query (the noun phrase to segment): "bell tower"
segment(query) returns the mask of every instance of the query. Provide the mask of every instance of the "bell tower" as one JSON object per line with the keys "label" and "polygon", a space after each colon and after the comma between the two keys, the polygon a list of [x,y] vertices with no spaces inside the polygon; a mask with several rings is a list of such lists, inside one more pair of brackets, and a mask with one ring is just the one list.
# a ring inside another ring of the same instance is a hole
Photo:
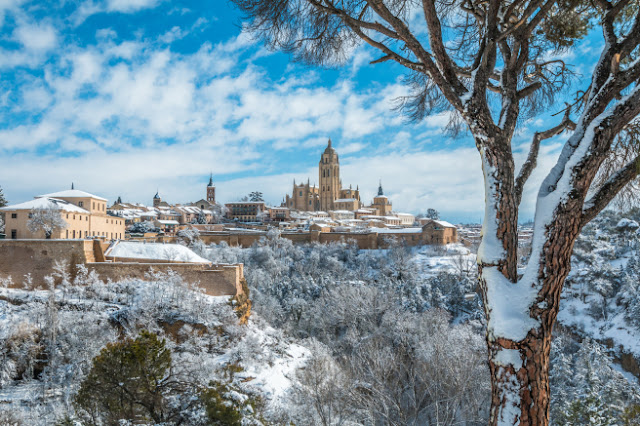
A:
{"label": "bell tower", "polygon": [[207,186],[206,195],[206,200],[213,205],[214,203],[215,205],[215,187],[213,183],[212,177],[212,173],[211,173],[209,182]]}
{"label": "bell tower", "polygon": [[338,155],[332,147],[332,142],[329,138],[328,144],[321,157],[319,164],[319,178],[320,206],[320,210],[325,211],[334,210],[334,200],[339,199],[340,191],[340,185],[339,162]]}

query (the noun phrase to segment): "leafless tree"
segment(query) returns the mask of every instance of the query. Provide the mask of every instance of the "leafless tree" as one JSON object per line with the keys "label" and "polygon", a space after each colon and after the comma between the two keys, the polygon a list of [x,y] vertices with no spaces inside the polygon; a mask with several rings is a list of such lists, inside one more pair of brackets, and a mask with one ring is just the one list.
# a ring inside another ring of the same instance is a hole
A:
{"label": "leafless tree", "polygon": [[[479,153],[485,181],[485,211],[483,239],[478,252],[479,277],[487,318],[487,341],[492,382],[491,424],[549,424],[549,355],[552,329],[558,312],[560,294],[569,270],[573,245],[581,229],[632,182],[640,172],[635,125],[640,109],[640,61],[636,60],[640,41],[640,12],[637,0],[405,0],[232,0],[248,15],[250,29],[274,48],[282,48],[294,54],[296,60],[328,66],[343,61],[358,43],[366,43],[381,54],[372,64],[394,61],[408,70],[407,81],[414,92],[399,105],[413,118],[419,119],[430,113],[448,111],[452,118],[451,129],[465,128],[471,133]],[[605,41],[588,80],[551,128],[533,134],[529,156],[517,175],[512,150],[512,139],[518,125],[537,112],[553,105],[557,95],[567,88],[573,73],[561,55],[594,27],[602,33]],[[535,168],[541,142],[565,131],[570,133],[557,162],[541,184],[537,198],[532,250],[523,275],[518,275],[518,214],[524,186]]]}
{"label": "leafless tree", "polygon": [[35,208],[30,211],[30,217],[27,223],[27,227],[31,233],[35,233],[43,231],[46,239],[50,239],[55,231],[65,229],[68,225],[61,215],[60,210],[53,206],[47,206],[49,207]]}

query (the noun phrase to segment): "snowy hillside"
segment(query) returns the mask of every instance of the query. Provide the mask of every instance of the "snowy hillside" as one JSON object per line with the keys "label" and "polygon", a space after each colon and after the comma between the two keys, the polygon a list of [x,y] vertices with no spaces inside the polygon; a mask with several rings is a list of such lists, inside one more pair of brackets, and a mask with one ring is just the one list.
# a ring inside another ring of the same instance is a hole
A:
{"label": "snowy hillside", "polygon": [[[146,329],[165,341],[171,356],[171,368],[162,380],[180,385],[161,389],[163,424],[212,424],[212,418],[224,418],[223,424],[346,424],[483,425],[487,422],[490,392],[483,307],[476,293],[475,255],[462,245],[409,248],[397,243],[385,250],[361,250],[351,244],[295,245],[271,231],[258,245],[245,249],[224,244],[208,246],[194,238],[189,249],[212,262],[243,263],[254,309],[249,324],[240,326],[228,298],[211,298],[185,284],[175,275],[156,275],[152,282],[129,281],[105,285],[82,269],[72,283],[63,268],[56,275],[63,283],[53,292],[0,288],[0,414],[0,424],[50,425],[63,420],[85,425],[92,408],[80,405],[83,384],[95,376],[96,364],[110,353],[104,351],[135,343]],[[587,229],[576,245],[574,267],[567,284],[551,353],[552,424],[633,424],[640,417],[638,379],[620,361],[624,354],[637,353],[638,331],[638,241],[631,216],[618,227],[621,217],[604,215]],[[108,414],[131,419],[134,415],[95,406],[102,418]]]}

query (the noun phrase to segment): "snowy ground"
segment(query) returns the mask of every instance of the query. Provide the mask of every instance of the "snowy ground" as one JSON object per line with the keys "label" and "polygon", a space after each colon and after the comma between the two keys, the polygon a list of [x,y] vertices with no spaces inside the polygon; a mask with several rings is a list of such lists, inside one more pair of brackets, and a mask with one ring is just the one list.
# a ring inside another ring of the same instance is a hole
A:
{"label": "snowy ground", "polygon": [[109,248],[105,254],[107,256],[127,258],[162,260],[198,263],[212,263],[209,261],[199,256],[187,247],[181,245],[175,244],[148,243],[119,241]]}
{"label": "snowy ground", "polygon": [[461,244],[449,244],[445,246],[420,246],[415,248],[413,252],[413,260],[418,266],[420,271],[427,275],[434,275],[440,272],[451,272],[472,271],[476,266],[476,255],[467,248]]}

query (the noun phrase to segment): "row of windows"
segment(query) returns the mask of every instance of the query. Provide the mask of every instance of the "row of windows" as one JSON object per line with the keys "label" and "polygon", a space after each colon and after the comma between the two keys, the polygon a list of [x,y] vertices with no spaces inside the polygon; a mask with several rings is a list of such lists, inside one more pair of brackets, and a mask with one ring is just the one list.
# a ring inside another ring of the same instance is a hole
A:
{"label": "row of windows", "polygon": [[[105,219],[105,223],[109,224],[114,224],[121,225],[123,221],[111,219]],[[66,216],[67,221],[71,218],[73,219],[71,220],[76,220],[76,216],[75,214],[71,215],[67,213]],[[17,219],[19,214],[15,213],[11,213],[11,219]],[[86,221],[90,220],[88,215],[84,216],[85,220]],[[32,212],[28,213],[28,218],[32,218]],[[79,216],[79,220],[82,220],[83,216],[81,215],[77,215]]]}
{"label": "row of windows", "polygon": [[[322,177],[330,177],[331,175],[330,170],[332,169],[326,169],[322,171]],[[337,169],[336,167],[336,172],[334,173],[337,173]]]}
{"label": "row of windows", "polygon": [[[68,228],[65,232],[65,239],[73,238],[71,239],[80,238],[88,238],[89,236],[96,237],[102,237],[114,239],[122,239],[122,233],[104,233],[84,231],[68,230]],[[16,229],[11,229],[11,239],[17,239],[18,237]]]}
{"label": "row of windows", "polygon": [[[73,238],[71,239],[80,238],[97,237],[101,237],[113,239],[122,239],[122,233],[102,233],[94,231],[91,232],[87,231],[82,231],[70,230],[66,229],[66,238]],[[83,235],[84,232],[84,237]]]}

